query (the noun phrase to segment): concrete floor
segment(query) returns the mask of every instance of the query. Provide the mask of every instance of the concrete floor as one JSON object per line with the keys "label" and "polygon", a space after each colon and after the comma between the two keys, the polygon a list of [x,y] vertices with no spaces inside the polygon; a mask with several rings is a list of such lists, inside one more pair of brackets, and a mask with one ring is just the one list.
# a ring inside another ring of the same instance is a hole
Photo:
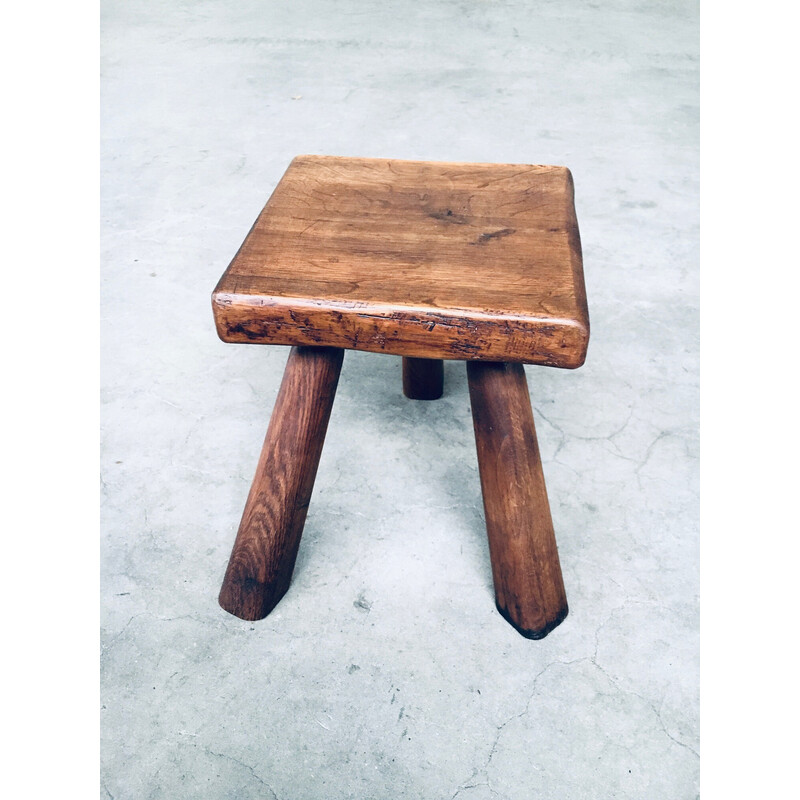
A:
{"label": "concrete floor", "polygon": [[[698,26],[695,2],[339,2],[104,2],[102,41],[102,798],[463,798],[696,798],[698,789]],[[446,364],[446,396],[435,404],[406,401],[401,394],[399,358],[348,352],[292,586],[274,613],[260,623],[244,623],[220,611],[216,597],[288,352],[286,348],[223,345],[214,334],[209,293],[288,163],[298,152],[451,160],[567,164],[575,178],[592,326],[588,363],[576,372],[530,367],[527,371],[571,610],[566,622],[539,643],[521,638],[495,611],[464,365]]]}

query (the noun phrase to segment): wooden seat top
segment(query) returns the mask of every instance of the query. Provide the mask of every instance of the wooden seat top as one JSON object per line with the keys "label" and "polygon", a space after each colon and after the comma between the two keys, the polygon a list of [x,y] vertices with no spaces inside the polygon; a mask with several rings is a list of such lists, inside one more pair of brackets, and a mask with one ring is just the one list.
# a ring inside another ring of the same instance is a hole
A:
{"label": "wooden seat top", "polygon": [[320,345],[424,358],[511,361],[577,368],[585,360],[589,329],[578,227],[574,208],[572,176],[566,167],[529,165],[450,163],[314,156],[295,157],[212,294],[217,333],[226,342]]}

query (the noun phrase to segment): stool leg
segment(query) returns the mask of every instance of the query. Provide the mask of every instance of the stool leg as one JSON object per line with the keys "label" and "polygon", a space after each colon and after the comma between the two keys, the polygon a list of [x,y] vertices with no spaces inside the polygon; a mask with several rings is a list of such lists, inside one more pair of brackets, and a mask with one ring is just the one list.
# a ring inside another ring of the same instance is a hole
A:
{"label": "stool leg", "polygon": [[443,393],[443,360],[403,357],[402,362],[403,384],[403,392],[407,398],[418,400],[432,400],[439,399]]}
{"label": "stool leg", "polygon": [[497,607],[504,618],[524,636],[533,639],[543,638],[567,616],[568,609],[524,369],[521,364],[468,361],[467,366],[472,411]]}
{"label": "stool leg", "polygon": [[219,597],[219,604],[229,613],[246,620],[261,620],[273,609],[288,589],[297,554],[343,360],[343,350],[330,347],[292,347],[287,364]]}

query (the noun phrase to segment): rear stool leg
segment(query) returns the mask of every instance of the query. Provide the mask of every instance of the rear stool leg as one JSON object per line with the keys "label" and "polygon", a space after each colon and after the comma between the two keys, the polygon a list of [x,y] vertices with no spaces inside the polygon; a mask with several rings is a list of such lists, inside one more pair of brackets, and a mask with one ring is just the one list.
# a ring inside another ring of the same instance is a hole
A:
{"label": "rear stool leg", "polygon": [[287,591],[293,570],[327,428],[343,359],[343,350],[323,347],[292,347],[260,457],[219,596],[219,604],[229,613],[246,620],[261,620],[271,611]]}
{"label": "rear stool leg", "polygon": [[521,364],[469,361],[467,367],[472,411],[497,607],[504,618],[524,636],[534,639],[542,638],[567,617],[568,609],[524,369]]}
{"label": "rear stool leg", "polygon": [[432,400],[439,399],[443,393],[443,360],[406,357],[402,358],[403,390],[406,397],[417,400]]}

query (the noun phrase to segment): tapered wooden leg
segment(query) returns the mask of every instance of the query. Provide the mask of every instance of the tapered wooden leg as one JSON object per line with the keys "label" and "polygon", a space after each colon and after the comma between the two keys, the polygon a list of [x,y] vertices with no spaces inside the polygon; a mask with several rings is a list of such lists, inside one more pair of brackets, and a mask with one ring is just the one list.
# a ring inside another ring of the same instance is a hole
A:
{"label": "tapered wooden leg", "polygon": [[417,400],[434,400],[441,397],[443,393],[443,360],[403,357],[402,361],[403,369],[403,390],[406,397]]}
{"label": "tapered wooden leg", "polygon": [[296,558],[336,390],[343,358],[342,349],[316,347],[292,347],[258,464],[220,593],[219,602],[223,609],[240,618],[250,620],[262,619],[273,609],[288,589]]}
{"label": "tapered wooden leg", "polygon": [[497,606],[501,614],[524,636],[535,639],[544,637],[566,617],[568,609],[524,369],[518,364],[470,361],[467,365],[472,410]]}

